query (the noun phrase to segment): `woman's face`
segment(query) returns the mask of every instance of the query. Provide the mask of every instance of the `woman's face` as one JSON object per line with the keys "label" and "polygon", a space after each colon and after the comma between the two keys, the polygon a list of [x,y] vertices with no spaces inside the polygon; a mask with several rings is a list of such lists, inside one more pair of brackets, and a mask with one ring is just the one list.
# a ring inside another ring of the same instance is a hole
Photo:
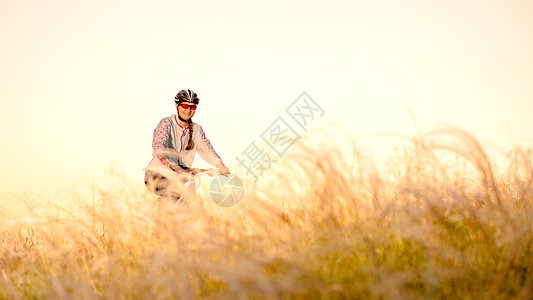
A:
{"label": "woman's face", "polygon": [[[181,102],[178,104],[176,104],[177,109],[180,117],[185,120],[190,120],[188,119],[192,118],[195,113],[196,106],[194,103],[190,102]],[[188,108],[183,108],[186,107]]]}

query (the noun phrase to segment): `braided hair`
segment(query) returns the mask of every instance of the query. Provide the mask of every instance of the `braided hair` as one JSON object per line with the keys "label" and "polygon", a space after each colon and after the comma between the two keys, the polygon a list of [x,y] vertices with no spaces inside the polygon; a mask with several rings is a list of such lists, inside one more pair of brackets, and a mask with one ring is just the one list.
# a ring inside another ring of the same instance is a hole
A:
{"label": "braided hair", "polygon": [[191,150],[194,146],[193,137],[193,123],[191,119],[190,118],[188,122],[189,136],[189,140],[187,145],[185,149],[187,150]]}
{"label": "braided hair", "polygon": [[[180,91],[179,91],[177,95],[175,97],[175,102],[178,103],[183,101],[187,102],[191,102],[197,105],[198,105],[200,99],[198,98],[197,94],[190,89],[185,89]],[[191,119],[188,120],[189,137],[189,141],[185,149],[187,150],[191,150],[194,146],[193,137],[193,123]]]}

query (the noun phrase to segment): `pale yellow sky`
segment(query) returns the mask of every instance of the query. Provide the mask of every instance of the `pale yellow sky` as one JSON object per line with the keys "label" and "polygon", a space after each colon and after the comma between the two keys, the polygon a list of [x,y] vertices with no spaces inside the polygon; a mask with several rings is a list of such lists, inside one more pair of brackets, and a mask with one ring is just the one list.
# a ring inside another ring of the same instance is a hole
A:
{"label": "pale yellow sky", "polygon": [[533,100],[533,1],[263,1],[90,1],[38,1],[2,1],[0,5],[0,79],[2,83],[0,116],[2,148],[0,155],[1,197],[17,195],[22,191],[40,191],[58,188],[80,173],[94,180],[99,171],[113,164],[122,166],[131,177],[140,176],[150,157],[152,131],[162,117],[173,114],[173,95],[182,88],[193,88],[202,99],[195,121],[201,124],[217,150],[231,167],[235,156],[253,141],[304,90],[326,110],[325,120],[336,121],[356,136],[384,132],[412,135],[415,131],[408,109],[413,112],[424,131],[444,122],[464,128],[484,140],[507,147],[513,143],[531,142]]}

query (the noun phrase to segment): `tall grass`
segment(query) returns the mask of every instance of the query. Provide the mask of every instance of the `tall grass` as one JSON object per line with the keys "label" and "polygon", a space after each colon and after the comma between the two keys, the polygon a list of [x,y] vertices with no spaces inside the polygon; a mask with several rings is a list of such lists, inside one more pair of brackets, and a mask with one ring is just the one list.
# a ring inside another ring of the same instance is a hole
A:
{"label": "tall grass", "polygon": [[533,178],[531,150],[518,148],[510,152],[508,169],[498,173],[489,156],[474,138],[463,131],[454,129],[416,137],[383,168],[377,168],[349,137],[317,133],[295,145],[258,185],[246,187],[244,199],[234,208],[220,208],[207,199],[198,199],[197,205],[157,213],[154,196],[142,189],[107,188],[95,191],[94,199],[87,199],[73,209],[57,209],[42,213],[28,212],[28,217],[2,221],[0,268],[0,299],[108,299],[277,298],[434,299],[531,299],[533,295]]}

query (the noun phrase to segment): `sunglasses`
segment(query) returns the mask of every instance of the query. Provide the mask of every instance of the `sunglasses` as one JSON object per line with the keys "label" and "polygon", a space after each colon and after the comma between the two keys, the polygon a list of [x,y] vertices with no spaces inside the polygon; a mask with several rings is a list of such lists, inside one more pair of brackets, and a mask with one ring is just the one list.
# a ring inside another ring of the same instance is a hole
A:
{"label": "sunglasses", "polygon": [[187,110],[190,106],[191,110],[196,110],[197,105],[196,107],[196,105],[180,104],[179,104],[182,108],[186,110],[186,108]]}

